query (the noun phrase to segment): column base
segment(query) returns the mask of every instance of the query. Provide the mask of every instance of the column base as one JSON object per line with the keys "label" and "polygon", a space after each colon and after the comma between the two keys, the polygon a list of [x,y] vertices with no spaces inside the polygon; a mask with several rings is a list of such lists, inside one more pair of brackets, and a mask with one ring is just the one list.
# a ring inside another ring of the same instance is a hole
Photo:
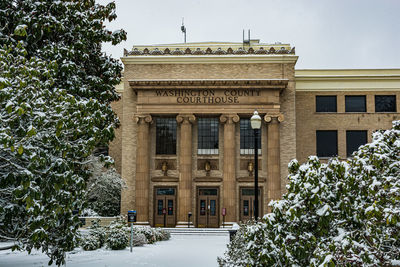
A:
{"label": "column base", "polygon": [[[175,227],[178,228],[188,228],[188,222],[184,222],[185,221],[181,222],[177,222],[177,223]],[[189,224],[189,228],[194,228],[193,222],[190,222]]]}

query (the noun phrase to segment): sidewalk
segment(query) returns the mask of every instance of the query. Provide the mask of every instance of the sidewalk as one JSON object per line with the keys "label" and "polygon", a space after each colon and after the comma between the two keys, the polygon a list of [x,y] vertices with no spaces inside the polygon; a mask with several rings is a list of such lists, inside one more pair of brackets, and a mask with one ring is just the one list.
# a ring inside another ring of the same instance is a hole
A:
{"label": "sidewalk", "polygon": [[[144,266],[181,267],[179,266],[201,267],[218,266],[217,261],[217,256],[222,256],[229,241],[229,235],[180,235],[172,234],[170,241],[164,241],[142,247],[134,247],[131,254],[129,248],[121,251],[114,251],[103,248],[95,251],[84,251],[79,248],[67,254],[66,266],[78,266],[82,267],[91,266],[95,267],[108,266]],[[30,256],[25,252],[9,251],[0,251],[0,266],[47,266],[48,261],[48,257],[39,251],[34,251]]]}

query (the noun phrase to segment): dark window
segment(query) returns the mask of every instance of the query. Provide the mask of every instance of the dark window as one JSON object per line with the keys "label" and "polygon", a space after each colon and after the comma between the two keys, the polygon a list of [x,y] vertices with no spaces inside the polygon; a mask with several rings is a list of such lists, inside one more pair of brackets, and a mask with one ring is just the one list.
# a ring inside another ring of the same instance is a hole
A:
{"label": "dark window", "polygon": [[376,95],[375,98],[375,112],[396,112],[396,96],[394,95]]}
{"label": "dark window", "polygon": [[164,214],[163,213],[163,200],[158,200],[157,210],[157,214],[160,215]]}
{"label": "dark window", "polygon": [[157,195],[175,195],[175,189],[173,188],[158,188],[157,191]]}
{"label": "dark window", "polygon": [[345,111],[348,112],[366,112],[366,96],[345,96]]}
{"label": "dark window", "polygon": [[347,153],[347,157],[350,157],[354,151],[358,150],[359,147],[367,143],[367,131],[361,130],[358,130],[354,131],[346,131],[346,143]]}
{"label": "dark window", "polygon": [[[254,131],[251,127],[250,120],[251,119],[247,118],[242,119],[241,117],[240,122],[240,154],[254,154]],[[258,154],[261,154],[261,129],[259,130],[258,139]]]}
{"label": "dark window", "polygon": [[337,97],[335,96],[316,96],[316,112],[337,112]]}
{"label": "dark window", "polygon": [[218,118],[199,118],[198,123],[198,154],[218,154],[218,140],[219,142],[218,133],[219,123]]}
{"label": "dark window", "polygon": [[217,195],[218,193],[218,189],[199,189],[199,195]]}
{"label": "dark window", "polygon": [[317,156],[322,157],[331,157],[336,156],[338,155],[337,136],[337,131],[335,130],[329,130],[327,131],[316,131],[317,151]]}
{"label": "dark window", "polygon": [[176,131],[177,123],[175,118],[156,118],[156,154],[168,154],[172,155],[176,154]]}

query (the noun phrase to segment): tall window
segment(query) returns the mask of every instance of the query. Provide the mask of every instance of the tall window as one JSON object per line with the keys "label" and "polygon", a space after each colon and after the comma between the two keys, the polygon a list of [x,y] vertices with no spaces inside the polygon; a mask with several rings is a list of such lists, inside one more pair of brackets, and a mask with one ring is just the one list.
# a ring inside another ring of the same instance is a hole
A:
{"label": "tall window", "polygon": [[[249,118],[241,118],[240,121],[240,154],[254,154],[254,131],[251,127],[250,120]],[[259,130],[258,141],[258,154],[261,154],[261,129]]]}
{"label": "tall window", "polygon": [[218,148],[218,141],[219,143],[218,133],[219,123],[218,118],[199,118],[198,123],[198,154],[217,154],[219,153]]}
{"label": "tall window", "polygon": [[337,112],[337,97],[335,96],[316,96],[316,112]]}
{"label": "tall window", "polygon": [[316,138],[317,156],[322,157],[330,157],[337,156],[338,154],[338,150],[337,131],[335,130],[322,130],[320,131],[316,131]]}
{"label": "tall window", "polygon": [[396,95],[376,95],[375,98],[375,112],[396,112]]}
{"label": "tall window", "polygon": [[345,96],[345,111],[348,112],[366,112],[366,96]]}
{"label": "tall window", "polygon": [[163,154],[168,154],[172,155],[176,154],[176,133],[177,123],[175,118],[156,118],[156,154],[162,155]]}
{"label": "tall window", "polygon": [[350,157],[354,151],[358,150],[359,147],[367,143],[367,131],[363,130],[357,130],[353,131],[346,131],[346,143],[347,153],[347,157]]}

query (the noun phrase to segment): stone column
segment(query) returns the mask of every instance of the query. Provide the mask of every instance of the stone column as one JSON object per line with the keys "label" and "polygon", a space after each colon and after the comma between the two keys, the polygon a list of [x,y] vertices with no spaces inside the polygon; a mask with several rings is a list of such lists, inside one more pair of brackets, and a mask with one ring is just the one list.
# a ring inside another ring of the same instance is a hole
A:
{"label": "stone column", "polygon": [[195,121],[195,116],[192,114],[180,114],[175,118],[180,125],[179,154],[179,176],[178,199],[178,204],[177,227],[187,227],[188,212],[195,213],[192,209],[192,197],[193,199],[192,190],[192,125]]}
{"label": "stone column", "polygon": [[237,114],[224,114],[220,116],[220,120],[224,125],[224,143],[223,176],[223,201],[224,207],[220,208],[226,208],[225,224],[233,224],[236,220],[236,169],[235,171],[236,163],[235,134],[235,123],[239,122],[240,118]]}
{"label": "stone column", "polygon": [[149,163],[150,157],[149,148],[149,125],[152,121],[152,117],[147,114],[141,114],[136,116],[136,120],[138,124],[137,137],[137,145],[136,168],[136,183],[135,190],[136,202],[137,220],[137,224],[148,225],[149,223],[149,186],[150,182],[149,175]]}
{"label": "stone column", "polygon": [[275,114],[269,114],[265,115],[264,120],[268,123],[267,144],[267,180],[268,178],[267,187],[268,197],[267,204],[272,200],[277,200],[281,198],[281,186],[280,163],[280,144],[279,127],[279,123],[284,120],[284,116],[279,113]]}

